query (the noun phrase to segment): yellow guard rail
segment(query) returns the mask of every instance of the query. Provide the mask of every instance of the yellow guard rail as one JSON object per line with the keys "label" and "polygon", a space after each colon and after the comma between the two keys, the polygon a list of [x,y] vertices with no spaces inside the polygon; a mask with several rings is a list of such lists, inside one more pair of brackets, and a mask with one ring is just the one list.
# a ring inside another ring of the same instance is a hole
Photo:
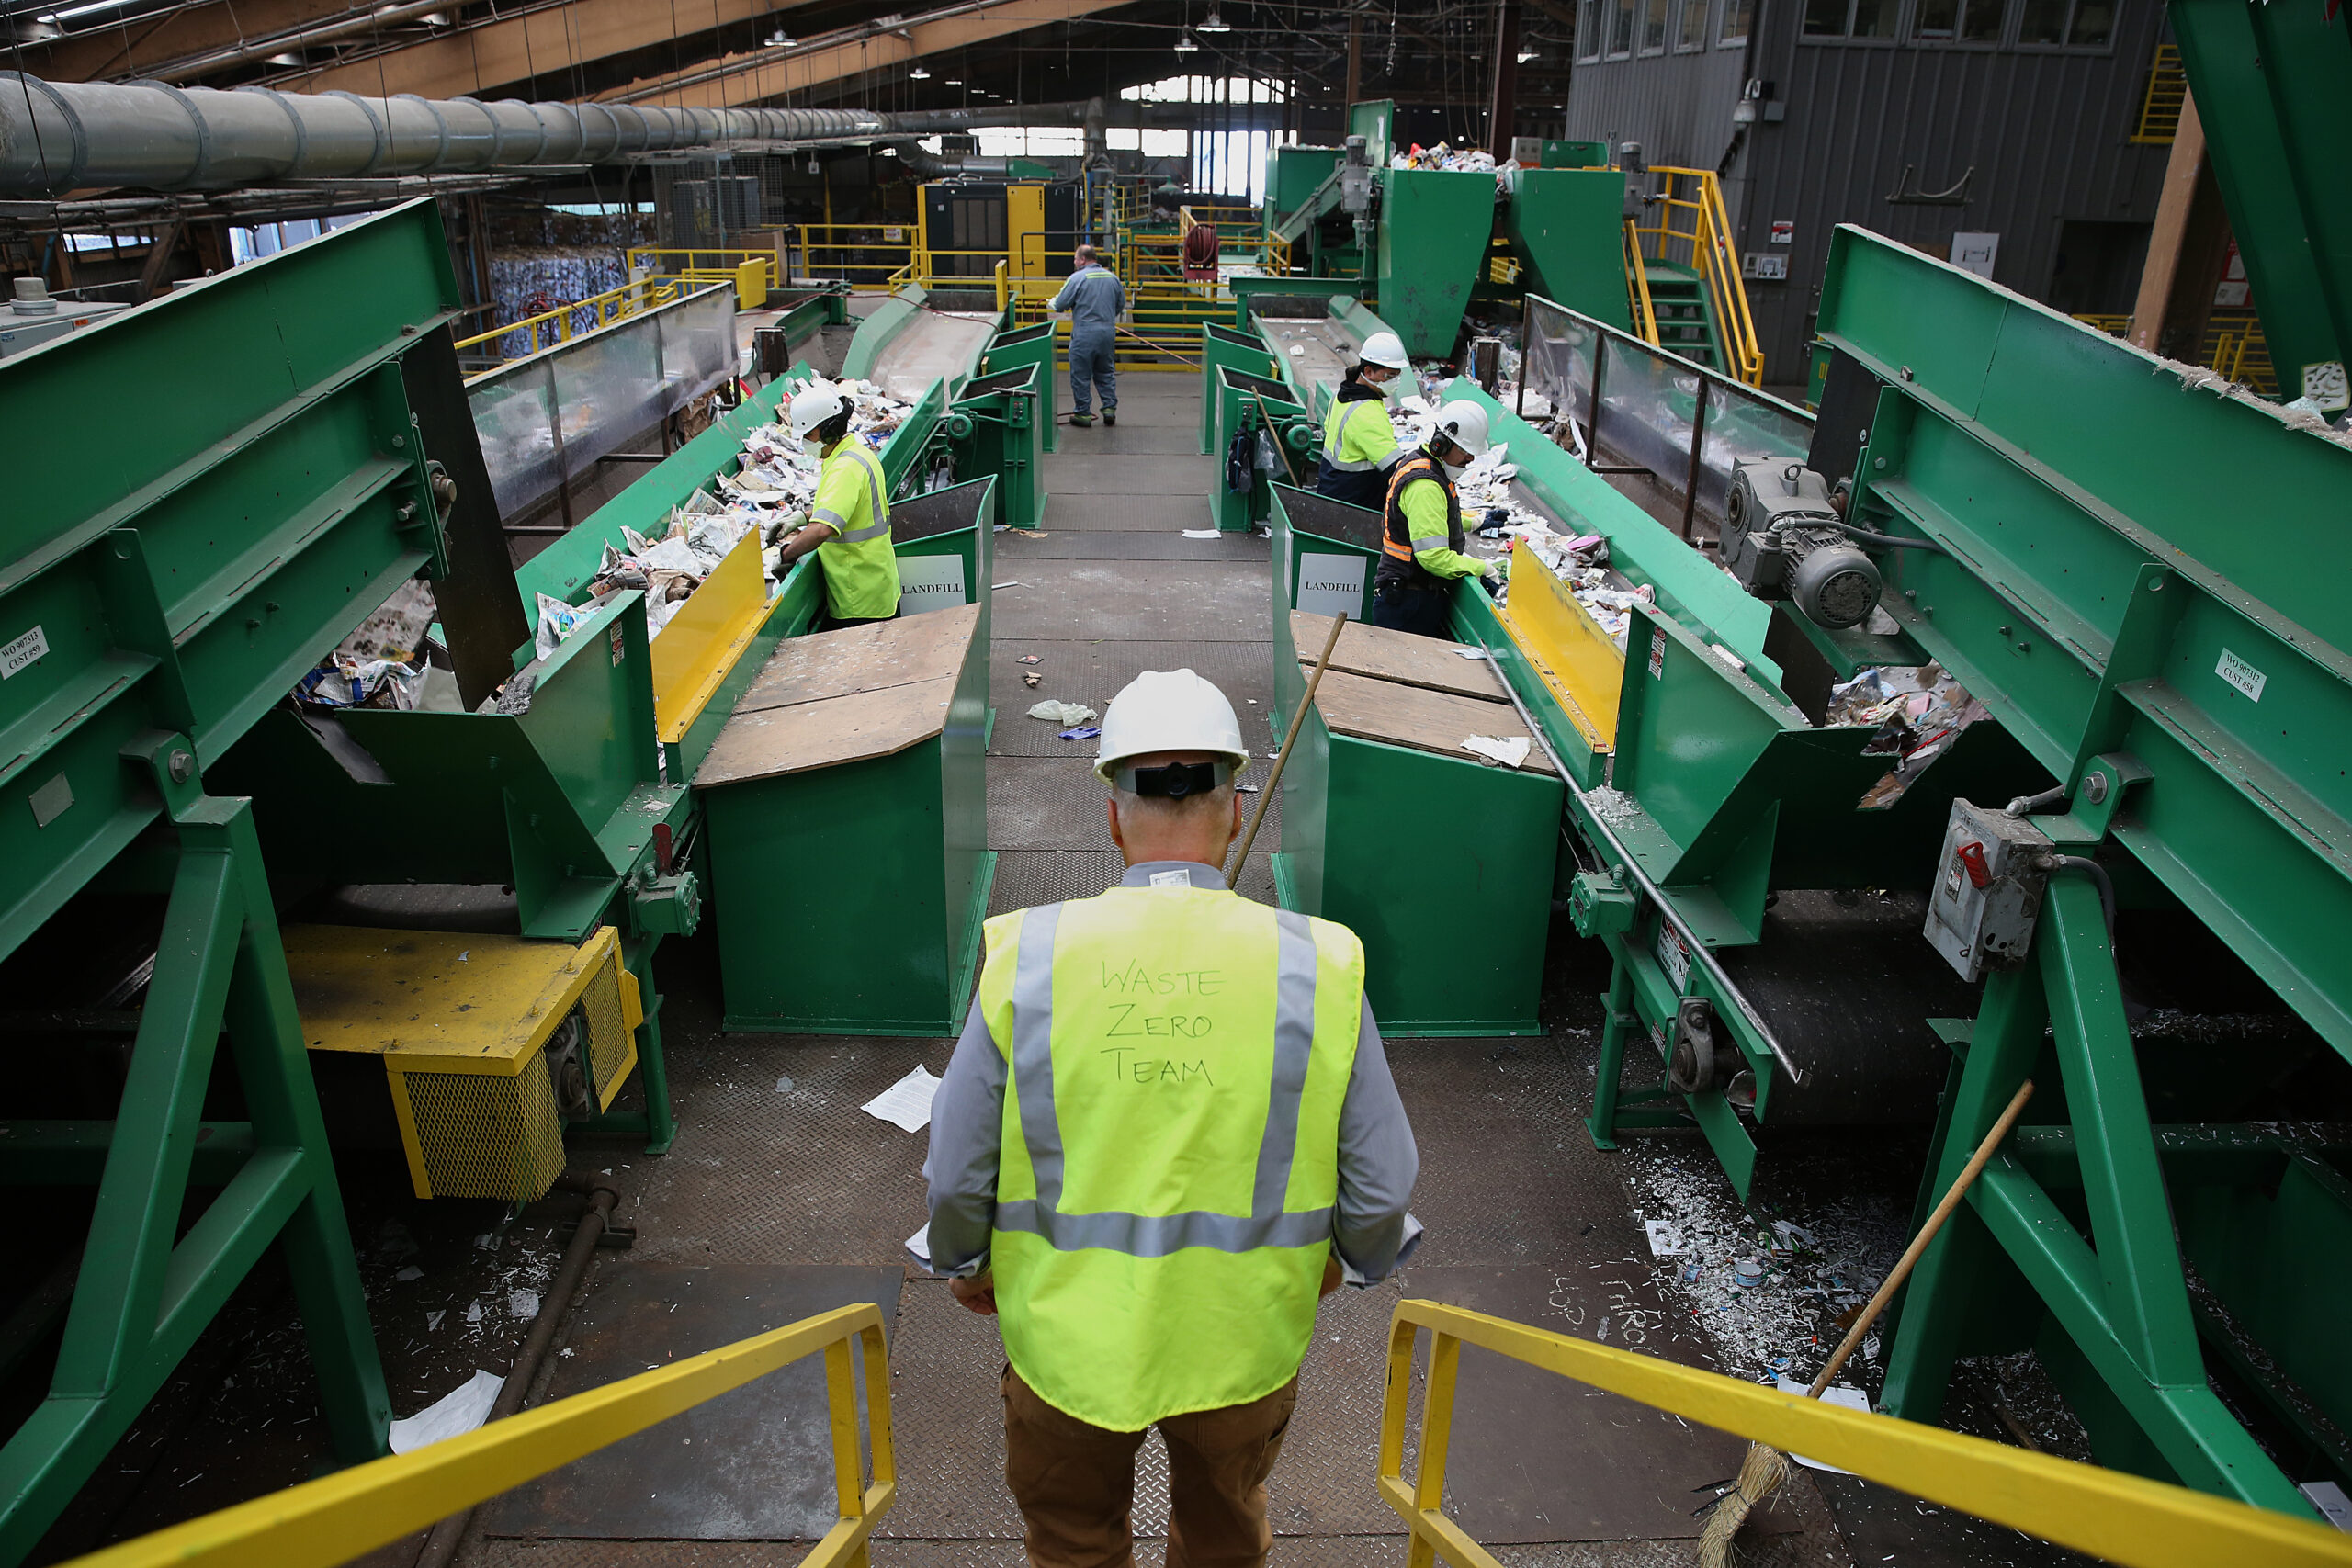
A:
{"label": "yellow guard rail", "polygon": [[[1394,1312],[1383,1415],[1377,1487],[1411,1530],[1410,1568],[1428,1568],[1441,1558],[1459,1568],[1500,1568],[1496,1560],[1442,1512],[1460,1348],[1466,1344],[1781,1450],[1808,1455],[1917,1496],[2130,1568],[2211,1568],[2260,1563],[2266,1568],[2340,1568],[2352,1563],[2352,1536],[2325,1526],[2182,1488],[1883,1416],[1868,1415],[1599,1344],[1427,1301],[1406,1300]],[[1409,1484],[1403,1476],[1403,1444],[1419,1331],[1426,1326],[1433,1336],[1415,1475]]]}
{"label": "yellow guard rail", "polygon": [[[839,1520],[803,1559],[803,1568],[865,1568],[867,1539],[897,1495],[888,1364],[879,1307],[867,1303],[837,1309],[706,1354],[514,1416],[470,1433],[294,1487],[78,1559],[82,1568],[153,1568],[268,1563],[273,1568],[328,1568],[349,1561],[820,1350],[825,1356]],[[852,1346],[863,1349],[873,1481],[863,1485]]]}

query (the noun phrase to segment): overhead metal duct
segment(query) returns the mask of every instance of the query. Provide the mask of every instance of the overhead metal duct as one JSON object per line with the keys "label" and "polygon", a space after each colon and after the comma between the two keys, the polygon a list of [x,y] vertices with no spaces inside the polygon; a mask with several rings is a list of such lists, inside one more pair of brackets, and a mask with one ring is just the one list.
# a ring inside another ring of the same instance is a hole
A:
{"label": "overhead metal duct", "polygon": [[920,131],[892,124],[895,117],[859,110],[668,108],[616,104],[362,96],[342,92],[298,96],[254,86],[227,91],[153,82],[59,84],[0,71],[0,191],[28,194],[119,185],[166,190],[219,190],[259,184],[595,164],[698,150],[869,141]]}

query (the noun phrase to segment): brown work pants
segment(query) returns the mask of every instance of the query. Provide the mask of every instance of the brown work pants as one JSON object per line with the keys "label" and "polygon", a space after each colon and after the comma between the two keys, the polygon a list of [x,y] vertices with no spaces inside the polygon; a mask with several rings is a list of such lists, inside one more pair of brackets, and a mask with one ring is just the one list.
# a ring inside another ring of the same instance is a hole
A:
{"label": "brown work pants", "polygon": [[[1027,1556],[1034,1568],[1132,1568],[1134,1460],[1146,1434],[1097,1428],[1046,1404],[1008,1366],[1003,1374],[1008,1484],[1025,1518]],[[1249,1404],[1168,1417],[1157,1424],[1169,1454],[1171,1507],[1166,1559],[1167,1568],[1260,1568],[1272,1545],[1265,1482],[1276,1461],[1297,1397],[1296,1377],[1281,1388]]]}

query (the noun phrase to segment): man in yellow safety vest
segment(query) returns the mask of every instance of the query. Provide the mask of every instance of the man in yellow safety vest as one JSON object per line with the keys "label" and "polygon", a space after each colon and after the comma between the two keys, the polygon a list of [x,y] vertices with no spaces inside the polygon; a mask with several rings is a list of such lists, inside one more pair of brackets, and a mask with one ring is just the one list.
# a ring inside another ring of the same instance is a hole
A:
{"label": "man in yellow safety vest", "polygon": [[999,916],[986,924],[986,964],[969,1020],[933,1102],[929,1161],[931,1262],[968,1308],[999,1316],[1009,1365],[1004,1376],[1008,1483],[1024,1516],[1032,1565],[1130,1564],[1134,1457],[1156,1425],[1170,1453],[1170,1565],[1262,1563],[1272,1542],[1264,1488],[1286,1432],[1320,1294],[1385,1277],[1419,1237],[1406,1209],[1419,1161],[1363,990],[1363,947],[1347,928],[1236,897],[1218,868],[1241,827],[1234,780],[1250,756],[1229,701],[1191,670],[1144,672],[1107,709],[1095,772],[1110,785],[1110,829],[1129,866],[1120,885],[1099,896]]}
{"label": "man in yellow safety vest", "polygon": [[817,553],[826,580],[827,612],[819,629],[828,630],[892,619],[899,614],[900,582],[889,524],[888,489],[878,454],[849,432],[852,400],[837,388],[813,381],[793,396],[787,415],[794,435],[822,458],[808,522],[782,544],[779,571],[813,551]]}

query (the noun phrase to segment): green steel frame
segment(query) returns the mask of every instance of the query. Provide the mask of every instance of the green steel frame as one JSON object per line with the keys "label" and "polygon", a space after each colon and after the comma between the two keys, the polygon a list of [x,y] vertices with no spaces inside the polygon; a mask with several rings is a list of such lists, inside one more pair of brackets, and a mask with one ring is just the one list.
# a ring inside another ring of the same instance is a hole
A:
{"label": "green steel frame", "polygon": [[1527,263],[1535,289],[1572,310],[1623,331],[1631,328],[1622,222],[1625,190],[1625,175],[1614,169],[1537,169],[1518,171],[1504,228],[1519,255]]}
{"label": "green steel frame", "polygon": [[2298,397],[2308,373],[2332,367],[2338,399],[2343,395],[2346,361],[2352,358],[2352,166],[2345,160],[2344,108],[2352,99],[2352,14],[2332,6],[2253,6],[2235,0],[2177,0],[2167,10],[2233,232],[2238,243],[2283,397]]}
{"label": "green steel frame", "polygon": [[[2191,390],[2134,349],[1894,243],[1849,228],[1837,234],[1823,291],[1822,336],[1877,383],[1876,408],[1856,465],[1858,514],[1872,526],[1936,542],[1890,559],[1890,605],[1905,630],[1957,676],[2070,792],[2068,814],[2041,821],[2063,852],[2120,852],[2199,919],[2341,1055],[2352,1050],[2352,616],[2333,543],[2352,483],[2352,447],[2290,425],[2253,399]],[[1922,1261],[1897,1331],[1885,1400],[1894,1414],[1928,1418],[1940,1406],[1953,1354],[1987,1333],[2033,1340],[2063,1376],[2108,1461],[2290,1512],[2312,1510],[2210,1388],[2199,1339],[2259,1346],[2236,1365],[2340,1482],[2350,1478],[2339,1438],[2352,1413],[2339,1322],[2296,1305],[2342,1283],[2352,1191],[2337,1167],[2301,1153],[2251,1174],[2168,1183],[2166,1147],[2220,1141],[2210,1128],[2160,1137],[2152,1122],[2098,899],[2077,877],[2060,874],[2046,896],[2029,965],[1995,976],[1976,1020],[1950,1031],[1962,1054],[1927,1187],[1945,1181],[1994,1116],[1987,1104],[2030,1074],[2064,1091],[2035,1108],[2049,1125],[1985,1171],[1964,1210]],[[2189,1300],[2185,1246],[2240,1333]]]}
{"label": "green steel frame", "polygon": [[1041,426],[1042,451],[1049,455],[1057,451],[1058,411],[1058,383],[1056,374],[1058,324],[1049,321],[1027,327],[1001,330],[987,346],[980,362],[981,374],[990,374],[1024,366],[1039,367],[1036,416]]}
{"label": "green steel frame", "polygon": [[1495,224],[1496,182],[1491,173],[1384,169],[1376,173],[1382,197],[1377,231],[1374,283],[1381,316],[1398,333],[1411,355],[1443,357],[1452,355],[1472,291],[1483,281]]}
{"label": "green steel frame", "polygon": [[[96,886],[164,895],[166,919],[118,1112],[110,1123],[12,1121],[5,1173],[14,1181],[96,1181],[97,1201],[48,1398],[0,1449],[0,1561],[21,1560],[273,1241],[285,1243],[338,1455],[355,1462],[382,1452],[389,1409],[247,802],[209,795],[206,771],[405,577],[443,571],[446,505],[411,412],[402,357],[429,344],[454,374],[446,332],[460,303],[435,208],[421,201],[173,294],[0,366],[0,419],[18,432],[51,432],[42,457],[13,468],[0,590],[11,677],[0,691],[0,788],[18,802],[0,826],[0,954],[13,951],[80,890]],[[224,1029],[251,1122],[213,1131],[241,1158],[197,1157],[200,1110]],[[203,395],[146,400],[132,442],[86,414],[151,385],[204,389]],[[182,1235],[189,1186],[220,1189]]]}

